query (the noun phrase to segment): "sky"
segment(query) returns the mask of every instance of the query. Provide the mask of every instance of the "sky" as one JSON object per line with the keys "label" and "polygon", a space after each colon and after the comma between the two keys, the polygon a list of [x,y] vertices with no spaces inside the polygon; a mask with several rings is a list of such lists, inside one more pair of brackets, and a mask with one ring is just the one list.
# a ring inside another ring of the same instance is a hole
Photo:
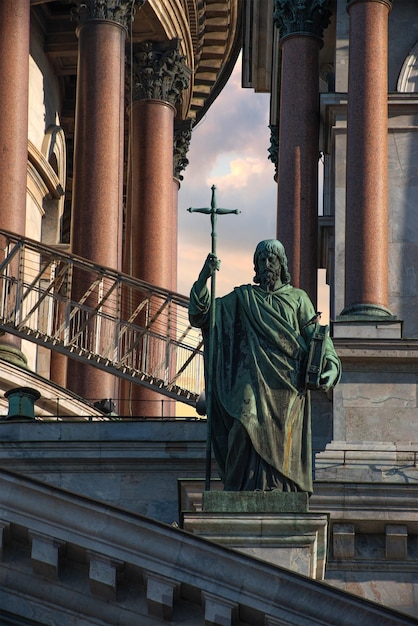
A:
{"label": "sky", "polygon": [[240,214],[222,215],[217,217],[217,255],[221,260],[221,267],[216,279],[216,295],[226,295],[236,284],[251,283],[254,276],[252,258],[257,243],[263,239],[275,237],[277,185],[274,181],[274,166],[268,158],[268,149],[270,145],[270,132],[268,128],[269,94],[257,94],[251,89],[241,89],[241,63],[240,57],[226,86],[210,108],[207,114],[194,129],[187,157],[190,163],[184,171],[179,196],[179,232],[178,289],[180,293],[188,294],[211,247],[211,224],[209,215],[186,212],[189,207],[210,207],[212,185],[216,185],[216,199],[218,207],[241,210]]}
{"label": "sky", "polygon": [[[181,184],[179,196],[178,292],[187,295],[200,270],[207,255],[211,250],[211,229],[210,216],[186,211],[190,207],[209,207],[211,200],[211,187],[215,184],[217,206],[228,209],[239,209],[241,214],[222,215],[217,217],[217,255],[221,260],[221,267],[216,277],[216,296],[222,296],[229,292],[235,285],[251,283],[254,275],[253,266],[253,254],[258,241],[276,237],[276,220],[277,186],[274,180],[274,164],[267,158],[270,145],[269,114],[270,95],[257,93],[241,87],[241,57],[240,57],[226,86],[210,108],[206,115],[194,129],[187,157],[190,163],[183,172],[184,179]],[[326,324],[327,292],[321,271],[318,308],[325,313],[321,321]]]}

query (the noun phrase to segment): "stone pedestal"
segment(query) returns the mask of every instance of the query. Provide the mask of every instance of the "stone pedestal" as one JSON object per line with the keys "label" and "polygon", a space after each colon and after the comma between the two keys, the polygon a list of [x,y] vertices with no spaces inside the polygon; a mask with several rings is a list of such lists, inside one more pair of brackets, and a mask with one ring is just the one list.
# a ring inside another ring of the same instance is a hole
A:
{"label": "stone pedestal", "polygon": [[182,517],[183,529],[222,545],[273,564],[319,580],[324,579],[327,549],[328,515],[321,513],[313,513],[308,510],[308,497],[306,493],[260,492],[238,492],[206,491],[203,495],[203,511],[183,512]]}

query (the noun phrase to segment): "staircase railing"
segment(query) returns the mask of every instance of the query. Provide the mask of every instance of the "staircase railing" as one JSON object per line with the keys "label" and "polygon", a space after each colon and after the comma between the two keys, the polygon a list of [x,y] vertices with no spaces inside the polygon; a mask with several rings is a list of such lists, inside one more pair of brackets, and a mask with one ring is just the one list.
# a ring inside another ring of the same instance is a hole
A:
{"label": "staircase railing", "polygon": [[50,247],[0,229],[0,239],[4,244],[4,258],[0,265],[0,329],[85,362],[136,383],[147,386],[167,396],[188,404],[194,404],[203,388],[203,355],[201,334],[188,323],[188,299],[182,295],[152,285],[64,252],[57,247]]}

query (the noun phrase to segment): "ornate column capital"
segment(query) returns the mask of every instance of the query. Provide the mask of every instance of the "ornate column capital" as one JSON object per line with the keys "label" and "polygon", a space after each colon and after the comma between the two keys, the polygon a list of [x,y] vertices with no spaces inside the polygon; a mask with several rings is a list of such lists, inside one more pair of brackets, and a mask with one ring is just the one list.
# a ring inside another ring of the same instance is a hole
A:
{"label": "ornate column capital", "polygon": [[168,42],[142,42],[135,53],[132,71],[133,78],[132,93],[134,100],[143,99],[155,99],[164,101],[174,105],[181,101],[182,91],[188,87],[191,70],[187,67],[185,62],[186,58],[180,54],[180,39],[174,39]]}
{"label": "ornate column capital", "polygon": [[366,3],[370,4],[371,2],[382,4],[387,7],[390,12],[391,10],[393,5],[393,1],[391,0],[347,0],[347,12],[354,4]]}
{"label": "ornate column capital", "polygon": [[279,146],[278,125],[269,125],[270,133],[270,146],[268,149],[269,154],[268,159],[274,164],[275,168],[275,174],[274,179],[277,183],[278,177],[278,162]]}
{"label": "ornate column capital", "polygon": [[78,0],[78,4],[75,13],[81,25],[89,21],[98,19],[103,20],[113,21],[127,29],[130,22],[133,21],[136,10],[144,4],[145,0]]}
{"label": "ornate column capital", "polygon": [[180,181],[184,180],[181,173],[187,166],[189,162],[186,156],[189,149],[192,133],[193,120],[189,119],[176,121],[175,120],[174,129],[173,176]]}
{"label": "ornate column capital", "polygon": [[281,39],[287,36],[298,34],[303,35],[308,35],[316,37],[322,41],[323,36],[323,32],[330,22],[331,11],[329,9],[329,0],[274,0],[274,11],[273,18],[275,26],[280,30]]}

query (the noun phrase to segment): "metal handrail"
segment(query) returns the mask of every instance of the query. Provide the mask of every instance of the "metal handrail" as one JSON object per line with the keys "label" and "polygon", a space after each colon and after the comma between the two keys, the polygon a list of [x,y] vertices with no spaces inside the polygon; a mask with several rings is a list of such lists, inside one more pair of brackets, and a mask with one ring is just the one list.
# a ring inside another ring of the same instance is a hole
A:
{"label": "metal handrail", "polygon": [[50,246],[0,230],[0,237],[6,242],[4,259],[0,263],[0,329],[94,366],[135,383],[157,390],[162,394],[193,406],[203,388],[203,351],[201,334],[191,327],[188,320],[188,298],[175,292],[158,287]]}

